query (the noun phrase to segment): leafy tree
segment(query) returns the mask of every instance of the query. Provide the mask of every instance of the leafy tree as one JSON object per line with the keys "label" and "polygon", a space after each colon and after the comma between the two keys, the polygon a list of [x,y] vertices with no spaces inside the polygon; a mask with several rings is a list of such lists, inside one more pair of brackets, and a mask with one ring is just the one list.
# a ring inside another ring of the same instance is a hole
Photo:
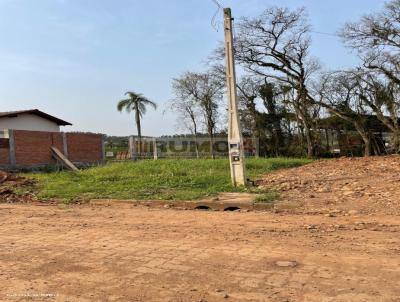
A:
{"label": "leafy tree", "polygon": [[141,120],[143,116],[147,111],[147,106],[150,106],[157,110],[157,104],[154,102],[148,99],[141,94],[133,92],[126,92],[125,95],[129,97],[119,101],[117,107],[118,111],[121,112],[124,110],[129,113],[134,113],[137,130],[137,134],[139,139],[139,148],[141,153],[142,146],[141,142],[142,138],[141,124]]}

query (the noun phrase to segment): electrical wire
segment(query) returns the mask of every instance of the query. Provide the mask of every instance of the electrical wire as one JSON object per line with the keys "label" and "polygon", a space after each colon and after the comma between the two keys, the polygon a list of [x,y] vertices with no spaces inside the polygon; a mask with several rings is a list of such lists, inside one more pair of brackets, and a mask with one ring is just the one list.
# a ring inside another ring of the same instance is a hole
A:
{"label": "electrical wire", "polygon": [[214,14],[211,21],[211,25],[218,33],[220,25],[218,21],[218,17],[219,13],[223,10],[223,6],[216,0],[210,0],[217,6],[217,10]]}
{"label": "electrical wire", "polygon": [[323,32],[317,31],[309,31],[312,33],[323,35],[336,37],[340,37],[340,36],[336,34]]}
{"label": "electrical wire", "polygon": [[[211,21],[211,25],[218,33],[220,26],[220,25],[217,18],[219,14],[223,9],[224,8],[218,0],[210,0],[217,6],[217,10],[214,14]],[[336,37],[340,37],[340,36],[336,34],[318,31],[309,31],[312,33],[329,36]]]}
{"label": "electrical wire", "polygon": [[223,9],[223,6],[216,0],[210,0],[212,1],[217,5],[219,9]]}

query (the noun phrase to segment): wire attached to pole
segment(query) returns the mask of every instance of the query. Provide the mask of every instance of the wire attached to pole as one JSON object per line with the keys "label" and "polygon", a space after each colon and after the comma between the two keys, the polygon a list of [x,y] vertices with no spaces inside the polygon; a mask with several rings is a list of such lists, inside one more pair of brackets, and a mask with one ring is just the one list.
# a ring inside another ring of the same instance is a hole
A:
{"label": "wire attached to pole", "polygon": [[218,16],[221,10],[223,10],[223,6],[216,0],[210,0],[217,6],[217,10],[213,16],[211,21],[211,25],[218,33],[220,25],[217,19]]}
{"label": "wire attached to pole", "polygon": [[216,0],[211,0],[221,9],[223,9],[223,6]]}

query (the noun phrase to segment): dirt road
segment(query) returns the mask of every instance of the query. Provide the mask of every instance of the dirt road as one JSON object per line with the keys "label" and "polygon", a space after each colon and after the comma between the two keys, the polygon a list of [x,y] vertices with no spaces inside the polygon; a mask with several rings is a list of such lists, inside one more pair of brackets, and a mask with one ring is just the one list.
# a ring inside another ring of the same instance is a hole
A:
{"label": "dirt road", "polygon": [[[58,301],[221,301],[226,299],[232,301],[400,301],[400,229],[398,217],[381,216],[365,217],[345,217],[305,216],[264,213],[250,213],[198,212],[136,208],[124,209],[81,206],[64,209],[24,205],[1,205],[0,210],[0,301],[28,301],[26,295],[52,294],[57,296],[47,299]],[[277,263],[277,261],[294,261],[298,264],[292,268],[290,263]]]}
{"label": "dirt road", "polygon": [[[341,182],[360,166],[353,163],[335,176],[332,172],[318,174],[318,181],[328,177],[331,192],[317,192],[322,183],[310,181],[296,186],[295,170],[274,173],[264,185],[282,186],[283,202],[291,203],[291,193],[304,194],[304,200],[298,200],[299,207],[286,211],[279,209],[275,212],[206,212],[126,206],[111,207],[84,205],[70,206],[42,206],[31,204],[0,204],[0,301],[238,301],[296,301],[319,302],[328,301],[357,302],[400,301],[400,224],[395,191],[386,191],[379,194],[390,192],[391,210],[381,197],[367,205],[373,189],[365,184],[371,170],[357,176],[364,189],[364,194],[344,195],[337,182]],[[391,166],[389,170],[381,173],[381,178],[374,181],[374,188],[382,188],[380,181],[386,181],[395,168]],[[315,166],[299,168],[309,181],[314,176],[311,172]],[[353,190],[353,182],[347,179],[347,191]],[[357,197],[359,203],[355,205],[350,201]],[[332,162],[332,167],[339,165],[342,161]],[[347,198],[342,203],[340,195]]]}

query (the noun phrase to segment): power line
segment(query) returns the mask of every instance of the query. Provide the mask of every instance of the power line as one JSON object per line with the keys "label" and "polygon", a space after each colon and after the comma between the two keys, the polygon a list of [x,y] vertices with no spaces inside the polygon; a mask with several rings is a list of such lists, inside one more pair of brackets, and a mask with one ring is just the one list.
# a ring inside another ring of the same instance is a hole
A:
{"label": "power line", "polygon": [[223,10],[223,6],[216,0],[212,0],[213,3],[217,6],[217,10],[214,14],[211,20],[211,25],[218,33],[220,25],[217,18],[218,18],[219,13]]}
{"label": "power line", "polygon": [[223,9],[223,6],[216,0],[210,0],[213,2],[217,5],[219,9]]}
{"label": "power line", "polygon": [[312,33],[323,35],[336,37],[340,37],[340,36],[336,34],[323,32],[317,31],[309,31]]}
{"label": "power line", "polygon": [[[220,11],[224,9],[224,8],[221,3],[217,0],[210,0],[217,6],[217,10],[213,16],[211,21],[211,25],[218,33],[220,25],[218,22],[217,18]],[[340,36],[336,34],[318,31],[309,31],[312,33],[329,36],[335,37],[339,37],[340,39]]]}

